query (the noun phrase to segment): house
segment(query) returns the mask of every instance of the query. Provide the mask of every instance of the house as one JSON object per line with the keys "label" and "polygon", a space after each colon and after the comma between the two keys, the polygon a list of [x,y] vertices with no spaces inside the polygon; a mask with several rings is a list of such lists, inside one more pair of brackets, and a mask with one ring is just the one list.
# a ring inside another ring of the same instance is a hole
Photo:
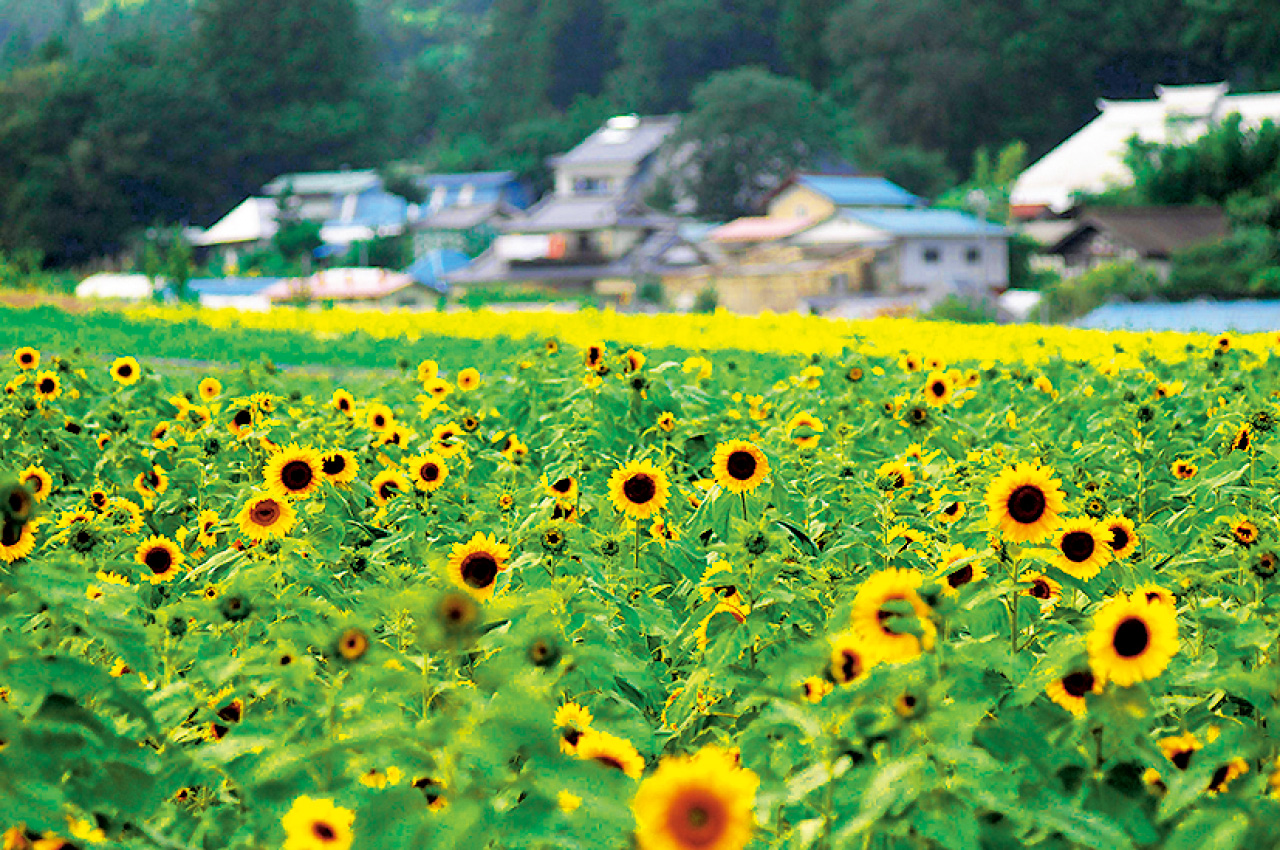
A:
{"label": "house", "polygon": [[1266,119],[1280,120],[1280,93],[1230,94],[1227,82],[1210,85],[1178,86],[1155,86],[1156,99],[1127,101],[1098,100],[1099,115],[1028,168],[1018,177],[1011,194],[1011,203],[1015,216],[1028,219],[1049,212],[1060,213],[1070,208],[1079,193],[1100,193],[1112,187],[1129,185],[1133,179],[1123,161],[1129,139],[1135,136],[1144,142],[1181,144],[1195,141],[1211,127],[1233,113],[1241,115],[1244,127],[1256,126]]}
{"label": "house", "polygon": [[1097,207],[1081,210],[1071,221],[1071,228],[1043,251],[1050,267],[1065,277],[1078,276],[1101,264],[1119,261],[1132,261],[1149,268],[1163,279],[1169,275],[1171,255],[1181,250],[1223,238],[1228,234],[1228,223],[1221,209],[1214,206],[1170,206],[1166,207]]}
{"label": "house", "polygon": [[1280,300],[1242,300],[1222,302],[1206,300],[1197,300],[1183,303],[1163,303],[1105,304],[1072,323],[1077,327],[1104,330],[1161,331],[1196,332],[1218,334],[1230,331],[1242,333],[1273,333],[1280,325]]}
{"label": "house", "polygon": [[[77,298],[92,298],[117,299],[137,301],[151,298],[153,293],[152,279],[143,274],[98,273],[85,278],[77,285],[75,293]],[[163,288],[164,278],[157,278],[155,283]]]}
{"label": "house", "polygon": [[923,200],[881,176],[834,174],[818,174],[801,172],[791,176],[765,199],[765,204],[769,215],[773,217],[827,219],[840,208],[910,208],[923,206]]}
{"label": "house", "polygon": [[240,260],[246,255],[270,247],[273,238],[278,230],[277,217],[277,204],[274,198],[250,197],[243,201],[207,230],[192,239],[191,244],[195,249],[208,249],[220,258],[224,267],[233,270],[238,268]]}
{"label": "house", "polygon": [[530,199],[526,188],[511,171],[453,174],[429,174],[413,178],[425,199],[412,223],[414,257],[420,258],[432,251],[447,250],[464,252],[473,251],[476,245],[491,239],[502,226],[520,218]]}
{"label": "house", "polygon": [[188,292],[194,295],[202,307],[217,309],[233,309],[256,312],[263,312],[271,308],[271,301],[264,291],[280,282],[278,278],[254,277],[230,277],[228,278],[199,278],[189,280],[186,285]]}
{"label": "house", "polygon": [[358,267],[327,269],[305,278],[281,280],[265,288],[261,293],[275,305],[288,304],[328,303],[346,306],[377,309],[434,307],[438,300],[440,291],[419,281],[409,274],[377,268]]}
{"label": "house", "polygon": [[612,118],[574,149],[549,160],[554,168],[554,190],[520,216],[501,225],[495,242],[465,269],[446,275],[448,283],[469,286],[515,283],[568,295],[592,295],[624,304],[635,296],[639,280],[654,280],[697,264],[704,258],[679,233],[679,219],[648,208],[640,199],[655,170],[655,157],[666,138],[679,126],[674,116],[647,117],[623,116]]}
{"label": "house", "polygon": [[417,281],[441,294],[447,293],[448,287],[443,277],[448,273],[463,268],[470,262],[470,258],[462,252],[446,249],[436,249],[426,253],[403,271]]}

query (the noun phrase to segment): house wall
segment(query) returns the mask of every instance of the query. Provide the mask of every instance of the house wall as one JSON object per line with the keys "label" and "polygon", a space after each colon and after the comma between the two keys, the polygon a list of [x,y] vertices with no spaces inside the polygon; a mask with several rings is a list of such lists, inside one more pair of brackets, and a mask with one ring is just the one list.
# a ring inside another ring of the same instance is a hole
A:
{"label": "house wall", "polygon": [[[591,164],[561,167],[557,169],[555,177],[555,194],[562,196],[585,195],[589,196],[618,194],[625,190],[635,170],[624,164]],[[595,181],[594,187],[580,185],[588,181]]]}
{"label": "house wall", "polygon": [[797,218],[808,218],[816,220],[824,220],[835,213],[837,207],[826,197],[803,185],[795,184],[777,195],[768,205],[767,213],[769,217],[790,219]]}
{"label": "house wall", "polygon": [[844,257],[822,264],[792,262],[790,268],[786,268],[785,250],[752,256],[756,262],[708,269],[704,271],[664,276],[662,282],[667,299],[678,306],[691,305],[699,292],[708,287],[716,289],[719,305],[734,313],[756,314],[763,311],[790,312],[797,310],[806,299],[855,292],[867,273],[868,259],[864,253]]}
{"label": "house wall", "polygon": [[[930,238],[922,237],[901,237],[895,241],[896,264],[896,282],[899,290],[944,294],[954,291],[979,293],[982,289],[1005,288],[1008,283],[1008,265],[1007,242],[1003,237]],[[970,261],[969,251],[977,252],[977,261]],[[926,252],[932,252],[937,257],[931,261]]]}

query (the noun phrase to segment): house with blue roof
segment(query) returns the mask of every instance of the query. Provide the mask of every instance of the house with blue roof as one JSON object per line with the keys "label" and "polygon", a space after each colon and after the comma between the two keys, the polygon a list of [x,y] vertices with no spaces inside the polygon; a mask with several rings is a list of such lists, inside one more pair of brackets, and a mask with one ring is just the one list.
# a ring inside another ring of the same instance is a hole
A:
{"label": "house with blue roof", "polygon": [[923,200],[884,177],[871,175],[823,174],[798,172],[787,179],[764,200],[769,217],[825,220],[842,208],[912,208],[924,206]]}
{"label": "house with blue roof", "polygon": [[425,199],[419,210],[419,217],[411,223],[414,256],[419,259],[438,251],[473,252],[487,244],[504,227],[520,220],[531,201],[529,190],[512,171],[491,171],[459,174],[426,174],[413,179]]}

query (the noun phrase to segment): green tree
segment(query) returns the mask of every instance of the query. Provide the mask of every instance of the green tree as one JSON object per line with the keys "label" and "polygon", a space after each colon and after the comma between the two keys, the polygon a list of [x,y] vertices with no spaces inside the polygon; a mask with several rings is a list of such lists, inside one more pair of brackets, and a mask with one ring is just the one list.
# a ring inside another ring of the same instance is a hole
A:
{"label": "green tree", "polygon": [[669,144],[676,166],[677,194],[694,197],[699,215],[722,220],[751,213],[764,195],[794,170],[811,165],[818,156],[835,149],[833,130],[827,106],[806,82],[774,75],[763,68],[751,67],[715,74],[693,92],[694,108]]}
{"label": "green tree", "polygon": [[791,75],[804,80],[819,91],[826,87],[831,73],[831,60],[821,41],[832,14],[839,5],[839,0],[785,0],[782,4],[780,26],[780,45],[787,69]]}

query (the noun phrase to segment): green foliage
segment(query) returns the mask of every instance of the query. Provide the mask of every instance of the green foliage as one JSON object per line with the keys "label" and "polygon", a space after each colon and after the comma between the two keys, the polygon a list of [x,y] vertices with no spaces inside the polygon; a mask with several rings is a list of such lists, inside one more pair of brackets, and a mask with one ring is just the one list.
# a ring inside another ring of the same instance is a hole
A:
{"label": "green foliage", "polygon": [[1041,288],[1048,319],[1061,323],[1080,317],[1110,300],[1145,301],[1161,293],[1163,285],[1154,273],[1133,263],[1118,262],[1101,265],[1077,277],[1056,280]]}
{"label": "green foliage", "polygon": [[1274,271],[1280,267],[1280,238],[1275,231],[1261,227],[1238,228],[1221,240],[1187,249],[1174,256],[1166,291],[1170,298],[1181,300],[1199,297],[1239,298],[1251,297],[1274,298],[1280,295],[1280,286]]}
{"label": "green foliage", "polygon": [[996,311],[993,304],[987,301],[968,298],[956,295],[949,295],[921,315],[922,319],[933,321],[944,321],[968,324],[983,324],[994,323],[996,319]]}
{"label": "green foliage", "polygon": [[351,265],[367,266],[397,270],[405,268],[413,262],[413,252],[411,236],[406,233],[395,236],[379,236],[367,241],[353,243],[348,253],[346,262]]}
{"label": "green foliage", "polygon": [[761,68],[743,68],[714,75],[693,93],[694,107],[668,145],[676,160],[677,193],[694,197],[699,216],[715,220],[725,220],[754,212],[761,198],[793,171],[807,166],[835,147],[833,125],[827,106],[806,82],[777,76]]}
{"label": "green foliage", "polygon": [[702,314],[714,313],[720,300],[717,292],[712,286],[708,286],[698,291],[692,308],[692,312]]}
{"label": "green foliage", "polygon": [[272,239],[273,246],[287,261],[296,262],[305,257],[309,257],[317,248],[324,244],[320,235],[321,225],[310,221],[291,221],[285,220],[279,227]]}

